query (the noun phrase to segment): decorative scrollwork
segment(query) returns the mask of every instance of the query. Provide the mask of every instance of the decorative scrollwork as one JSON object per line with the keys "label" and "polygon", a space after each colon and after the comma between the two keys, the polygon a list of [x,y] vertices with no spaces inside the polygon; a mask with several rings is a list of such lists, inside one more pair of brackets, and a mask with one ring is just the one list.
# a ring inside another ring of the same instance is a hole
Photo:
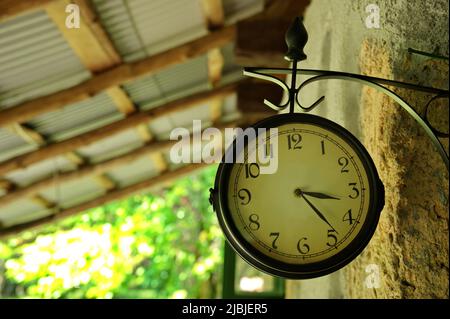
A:
{"label": "decorative scrollwork", "polygon": [[[423,129],[437,149],[448,170],[449,170],[449,158],[445,150],[438,137],[445,138],[449,138],[449,134],[440,131],[431,124],[428,117],[430,106],[434,100],[444,98],[449,98],[449,91],[441,89],[385,79],[357,74],[333,71],[305,69],[295,69],[296,62],[292,69],[284,68],[245,68],[244,75],[258,78],[270,81],[282,87],[289,97],[288,101],[282,105],[277,105],[264,99],[264,103],[276,111],[282,111],[290,105],[290,112],[295,113],[294,103],[296,103],[302,111],[308,112],[315,108],[325,99],[324,95],[311,105],[307,107],[301,105],[299,101],[299,92],[308,85],[319,80],[334,79],[347,80],[357,82],[361,84],[369,86],[387,95],[400,105]],[[428,102],[425,107],[425,111],[423,117],[414,110],[415,109],[396,93],[385,86],[386,85],[393,86],[418,91],[435,94]],[[298,73],[313,76],[305,80],[297,87],[295,85],[295,80],[292,80],[291,87],[271,74],[291,74],[294,79]]]}

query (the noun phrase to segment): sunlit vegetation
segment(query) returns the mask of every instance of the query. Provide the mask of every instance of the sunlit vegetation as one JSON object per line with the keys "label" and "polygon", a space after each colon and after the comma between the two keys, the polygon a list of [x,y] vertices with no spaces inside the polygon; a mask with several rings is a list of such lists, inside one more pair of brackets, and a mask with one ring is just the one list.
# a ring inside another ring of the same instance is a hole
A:
{"label": "sunlit vegetation", "polygon": [[137,195],[99,207],[32,232],[27,232],[0,242],[0,297],[5,298],[202,298],[219,298],[223,257],[223,238],[215,216],[208,202],[208,189],[213,183],[215,167],[210,167],[198,174],[177,181],[163,189],[143,195]]}

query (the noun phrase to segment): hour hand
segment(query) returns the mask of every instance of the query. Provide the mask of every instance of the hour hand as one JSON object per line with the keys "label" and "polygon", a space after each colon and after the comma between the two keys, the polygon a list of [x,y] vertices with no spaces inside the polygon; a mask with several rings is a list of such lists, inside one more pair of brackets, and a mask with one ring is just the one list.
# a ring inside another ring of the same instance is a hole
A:
{"label": "hour hand", "polygon": [[303,194],[306,195],[317,198],[324,199],[333,199],[340,200],[340,198],[335,197],[321,193],[315,192],[310,192],[302,191]]}

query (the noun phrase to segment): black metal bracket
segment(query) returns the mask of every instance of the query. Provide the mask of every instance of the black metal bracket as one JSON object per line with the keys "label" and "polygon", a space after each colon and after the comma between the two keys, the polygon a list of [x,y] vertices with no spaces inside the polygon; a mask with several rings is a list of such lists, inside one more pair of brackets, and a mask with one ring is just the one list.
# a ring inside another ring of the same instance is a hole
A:
{"label": "black metal bracket", "polygon": [[[309,112],[319,105],[325,99],[325,95],[321,97],[310,106],[303,106],[300,102],[299,97],[299,93],[303,88],[312,83],[320,80],[335,79],[352,81],[369,86],[385,94],[391,98],[396,102],[420,125],[437,149],[448,170],[449,170],[449,158],[445,150],[438,137],[445,138],[449,138],[449,133],[440,131],[431,124],[429,120],[429,110],[434,100],[445,98],[449,99],[449,90],[430,87],[358,74],[326,70],[302,69],[297,69],[297,62],[306,59],[303,49],[307,41],[308,37],[306,30],[300,18],[296,18],[286,34],[286,42],[288,46],[288,51],[285,58],[293,63],[291,68],[265,68],[245,67],[243,73],[247,76],[269,81],[273,82],[281,87],[289,97],[286,103],[281,105],[277,105],[265,99],[264,104],[277,111],[283,110],[289,106],[289,113],[295,113],[296,105],[304,112]],[[433,97],[426,103],[423,116],[416,112],[412,106],[396,93],[386,86],[390,86],[433,94]],[[292,74],[290,86],[272,74]],[[297,76],[299,73],[312,76],[304,81],[298,86],[296,84]]]}

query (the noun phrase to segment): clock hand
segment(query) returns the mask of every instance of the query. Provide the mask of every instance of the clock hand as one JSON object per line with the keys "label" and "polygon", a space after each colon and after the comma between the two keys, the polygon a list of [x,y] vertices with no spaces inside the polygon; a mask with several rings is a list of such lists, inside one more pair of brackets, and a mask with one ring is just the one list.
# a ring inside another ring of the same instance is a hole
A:
{"label": "clock hand", "polygon": [[336,232],[336,234],[338,234],[337,230],[335,230],[333,226],[332,226],[321,212],[305,197],[303,192],[300,190],[300,192],[297,191],[298,189],[296,190],[296,194],[300,193],[300,195],[314,211],[319,217],[320,218],[330,226],[332,230]]}
{"label": "clock hand", "polygon": [[340,198],[335,197],[321,193],[315,192],[308,192],[302,191],[303,194],[306,195],[313,197],[324,199],[333,199],[340,200]]}

